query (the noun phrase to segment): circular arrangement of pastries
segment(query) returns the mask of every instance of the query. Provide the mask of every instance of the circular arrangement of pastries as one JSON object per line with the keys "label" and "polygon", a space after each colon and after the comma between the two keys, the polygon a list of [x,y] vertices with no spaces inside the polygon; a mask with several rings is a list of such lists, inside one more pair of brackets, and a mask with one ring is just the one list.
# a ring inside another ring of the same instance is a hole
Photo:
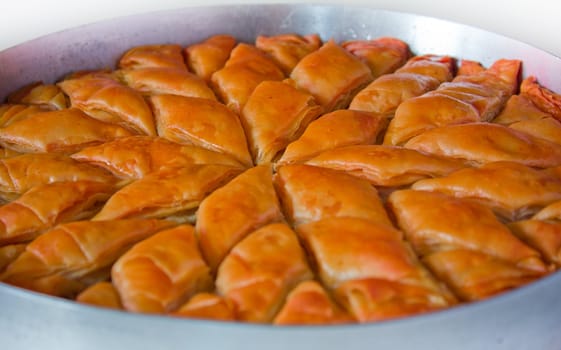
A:
{"label": "circular arrangement of pastries", "polygon": [[228,35],[217,35],[186,47],[174,44],[150,45],[129,49],[119,60],[116,69],[73,72],[54,84],[34,83],[12,93],[0,107],[0,199],[0,280],[4,283],[97,306],[182,317],[276,324],[334,324],[385,320],[439,310],[497,295],[555,272],[561,264],[561,97],[530,75],[521,81],[522,61],[502,58],[486,67],[474,61],[426,53],[414,55],[404,41],[393,38],[324,43],[318,35],[259,36],[254,43],[242,43]]}

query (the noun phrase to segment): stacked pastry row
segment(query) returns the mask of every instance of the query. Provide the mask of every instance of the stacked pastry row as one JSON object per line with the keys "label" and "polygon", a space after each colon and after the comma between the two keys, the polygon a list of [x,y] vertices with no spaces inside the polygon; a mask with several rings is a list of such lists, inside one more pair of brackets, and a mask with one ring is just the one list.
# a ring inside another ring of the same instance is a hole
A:
{"label": "stacked pastry row", "polygon": [[0,195],[5,202],[0,208],[0,279],[5,283],[90,304],[176,316],[282,324],[322,324],[376,321],[442,309],[458,303],[483,299],[548,275],[561,264],[561,126],[560,96],[542,86],[532,76],[519,83],[520,60],[499,60],[488,68],[464,59],[458,69],[452,57],[431,55],[411,56],[406,43],[394,38],[322,43],[318,35],[258,37],[253,46],[223,34],[183,48],[178,45],[149,45],[131,49],[120,58],[117,69],[74,72],[54,85],[35,83],[13,93],[0,108],[0,144],[4,147],[0,170]]}

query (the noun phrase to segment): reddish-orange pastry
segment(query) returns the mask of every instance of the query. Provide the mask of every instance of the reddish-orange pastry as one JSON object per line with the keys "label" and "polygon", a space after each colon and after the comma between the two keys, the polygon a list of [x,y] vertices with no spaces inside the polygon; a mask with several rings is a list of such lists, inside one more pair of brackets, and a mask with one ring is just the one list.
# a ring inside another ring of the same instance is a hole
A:
{"label": "reddish-orange pastry", "polygon": [[181,167],[199,164],[217,164],[241,167],[243,166],[232,157],[195,146],[183,145],[158,137],[140,136],[133,136],[119,139],[96,146],[86,148],[72,155],[72,159],[106,169],[118,177],[130,180],[141,178],[148,174],[159,170],[164,167]]}
{"label": "reddish-orange pastry", "polygon": [[502,125],[490,123],[471,123],[459,125],[451,125],[435,128],[413,138],[405,144],[406,148],[412,149],[437,155],[466,161],[470,163],[477,164],[499,161],[511,161],[534,167],[551,167],[561,165],[561,147],[557,144]]}
{"label": "reddish-orange pastry", "polygon": [[311,93],[322,107],[323,106],[325,112],[346,108],[357,92],[359,91],[372,80],[372,75],[370,70],[367,65],[340,46],[332,40],[325,44],[319,49],[301,59],[291,73],[289,78],[293,79],[298,87]]}
{"label": "reddish-orange pastry", "polygon": [[71,182],[58,182],[35,186],[13,201],[0,207],[0,246],[8,244],[21,243],[30,241],[44,231],[59,223],[89,218],[94,215],[115,190],[112,184],[88,181],[75,181]]}
{"label": "reddish-orange pastry", "polygon": [[276,164],[278,165],[302,162],[311,158],[325,151],[344,146],[376,143],[377,138],[380,133],[387,125],[388,119],[382,115],[369,112],[349,110],[338,110],[326,114],[311,122],[300,137],[296,140],[288,144],[283,154]]}
{"label": "reddish-orange pastry", "polygon": [[77,78],[62,81],[57,84],[69,97],[71,102],[71,106],[82,110],[92,117],[105,122],[114,123],[127,128],[136,133],[150,135],[155,135],[156,133],[154,120],[149,107],[140,93],[131,88],[121,84],[115,80],[106,76],[93,74]]}
{"label": "reddish-orange pastry", "polygon": [[352,322],[351,316],[341,309],[341,307],[334,302],[322,286],[316,281],[309,280],[299,283],[288,295],[286,301],[282,308],[273,320],[273,324],[278,325],[323,325],[347,323]]}
{"label": "reddish-orange pastry", "polygon": [[123,309],[118,292],[117,291],[111,282],[103,281],[95,284],[89,287],[80,293],[76,298],[77,302],[94,306],[101,307],[116,309]]}
{"label": "reddish-orange pastry", "polygon": [[118,63],[119,68],[137,69],[149,67],[170,68],[175,68],[186,69],[186,65],[182,53],[182,46],[175,44],[163,44],[159,45],[149,45],[139,46],[129,49],[120,59]]}
{"label": "reddish-orange pastry", "polygon": [[65,295],[69,292],[106,279],[109,275],[109,269],[114,262],[135,243],[148,237],[155,233],[173,225],[170,221],[147,219],[133,219],[131,220],[99,221],[80,221],[62,224],[40,236],[28,245],[22,254],[8,266],[0,278],[3,282],[39,291],[44,291],[43,283],[48,283],[55,295]]}
{"label": "reddish-orange pastry", "polygon": [[492,121],[499,124],[509,125],[518,122],[534,120],[538,120],[551,117],[551,114],[545,112],[540,109],[528,98],[523,95],[514,95],[510,97],[501,113],[494,119]]}
{"label": "reddish-orange pastry", "polygon": [[521,83],[520,90],[521,95],[527,98],[541,110],[550,114],[557,119],[561,121],[561,95],[539,84],[535,76],[529,76]]}
{"label": "reddish-orange pastry", "polygon": [[406,43],[399,39],[391,37],[382,37],[377,39],[367,40],[354,40],[343,42],[341,46],[359,58],[368,65],[372,73],[374,79],[382,75],[391,73],[400,67],[405,64],[410,55],[409,47]]}
{"label": "reddish-orange pastry", "polygon": [[189,167],[164,168],[150,174],[127,185],[112,195],[101,210],[92,220],[111,220],[137,217],[148,218],[157,218],[170,217],[179,222],[194,221],[193,215],[200,202],[209,194],[217,188],[225,184],[231,179],[241,172],[240,168],[222,165],[194,165]]}
{"label": "reddish-orange pastry", "polygon": [[0,198],[7,200],[11,200],[15,199],[30,189],[36,186],[57,182],[84,180],[109,184],[114,184],[116,179],[111,173],[99,168],[86,164],[82,164],[64,155],[50,154],[25,154],[0,160]]}
{"label": "reddish-orange pastry", "polygon": [[216,287],[218,294],[232,301],[235,305],[238,318],[244,321],[262,323],[271,322],[290,290],[302,281],[311,279],[313,275],[308,266],[304,252],[298,241],[296,235],[287,225],[280,223],[275,223],[263,227],[251,233],[232,249],[221,264],[216,277]]}
{"label": "reddish-orange pastry", "polygon": [[236,44],[236,39],[229,35],[222,34],[212,36],[205,40],[188,46],[184,51],[185,53],[187,64],[190,70],[209,83],[212,74],[222,68],[228,59],[232,50]]}
{"label": "reddish-orange pastry", "polygon": [[222,187],[215,191],[201,202],[197,215],[196,227],[200,246],[205,259],[213,270],[217,269],[220,263],[232,248],[249,233],[267,224],[284,220],[272,181],[272,170],[270,165],[261,165],[247,170]]}
{"label": "reddish-orange pastry", "polygon": [[209,268],[203,260],[197,244],[194,228],[189,225],[182,225],[159,232],[135,245],[118,259],[111,269],[111,279],[120,296],[124,308],[128,311],[150,313],[166,313],[176,309],[193,295],[198,292],[210,290],[212,286],[212,281]]}
{"label": "reddish-orange pastry", "polygon": [[409,184],[424,178],[446,175],[464,167],[462,163],[441,157],[437,157],[399,147],[378,145],[358,145],[338,148],[326,151],[307,161],[306,164],[342,171],[366,180],[377,186],[400,186]]}
{"label": "reddish-orange pastry", "polygon": [[402,67],[393,73],[380,76],[357,94],[350,103],[349,109],[368,111],[383,114],[392,117],[397,107],[404,101],[413,97],[419,96],[426,92],[436,89],[441,83],[452,80],[455,60],[448,56],[424,55],[413,57]]}
{"label": "reddish-orange pastry", "polygon": [[296,88],[287,82],[266,81],[259,84],[252,93],[242,111],[241,118],[247,137],[251,153],[256,164],[261,164],[277,160],[284,148],[291,142],[299,137],[304,131],[310,122],[317,118],[322,113],[322,108],[315,101],[312,95]]}
{"label": "reddish-orange pastry", "polygon": [[561,222],[554,220],[540,220],[530,219],[509,223],[508,226],[514,234],[529,245],[539,251],[547,261],[556,264],[557,266],[561,266]]}
{"label": "reddish-orange pastry", "polygon": [[[130,131],[118,125],[103,122],[90,117],[78,109],[73,108],[57,111],[43,112],[30,115],[23,119],[15,121],[0,129],[0,145],[24,153],[72,153],[86,147],[103,143],[118,138],[133,135]],[[43,131],[37,134],[38,129]]]}
{"label": "reddish-orange pastry", "polygon": [[7,98],[8,103],[32,105],[36,105],[44,108],[56,110],[67,108],[68,104],[66,98],[60,88],[53,84],[45,84],[41,82],[36,82],[25,86],[22,88],[10,94]]}
{"label": "reddish-orange pastry", "polygon": [[287,218],[294,225],[335,217],[354,217],[366,219],[391,226],[390,221],[375,188],[366,181],[338,171],[306,165],[289,165],[278,168],[274,181]]}
{"label": "reddish-orange pastry", "polygon": [[268,80],[283,80],[284,74],[282,71],[267,54],[258,49],[254,46],[244,43],[240,43],[233,49],[229,58],[226,62],[224,67],[213,74],[211,78],[211,85],[217,94],[224,103],[236,113],[240,114],[249,97],[257,85],[262,82]]}
{"label": "reddish-orange pastry", "polygon": [[0,247],[0,273],[25,250],[26,244],[25,243],[21,244],[13,244]]}
{"label": "reddish-orange pastry", "polygon": [[45,112],[51,110],[44,107],[35,105],[13,104],[5,104],[0,106],[0,127],[6,127],[15,122],[26,119],[28,117],[41,112]]}
{"label": "reddish-orange pastry", "polygon": [[224,105],[215,101],[193,97],[187,97],[163,94],[154,96],[150,98],[156,120],[158,135],[162,137],[178,143],[190,144],[218,152],[225,153],[235,158],[243,164],[249,166],[253,164],[248,148],[247,141],[239,117]]}
{"label": "reddish-orange pastry", "polygon": [[316,51],[322,44],[321,38],[316,34],[311,34],[302,36],[295,34],[278,34],[280,35],[267,36],[261,35],[257,36],[255,43],[256,47],[268,53],[283,70],[286,75],[290,74],[293,69],[301,59],[310,53]]}
{"label": "reddish-orange pastry", "polygon": [[236,319],[235,312],[235,307],[232,301],[214,294],[202,292],[195,295],[187,302],[174,312],[170,314],[172,316],[189,318],[206,319],[225,321],[233,321]]}
{"label": "reddish-orange pastry", "polygon": [[485,164],[478,168],[468,168],[460,170],[444,177],[421,180],[412,185],[411,189],[442,192],[460,198],[466,198],[478,200],[490,207],[501,216],[510,220],[526,217],[536,212],[539,208],[561,199],[561,178],[547,170],[538,170],[513,162],[496,162]]}
{"label": "reddish-orange pastry", "polygon": [[172,94],[181,96],[205,98],[207,99],[216,100],[215,94],[208,86],[203,79],[181,68],[171,68],[149,67],[148,68],[128,69],[123,69],[118,72],[119,77],[129,86],[145,95]]}

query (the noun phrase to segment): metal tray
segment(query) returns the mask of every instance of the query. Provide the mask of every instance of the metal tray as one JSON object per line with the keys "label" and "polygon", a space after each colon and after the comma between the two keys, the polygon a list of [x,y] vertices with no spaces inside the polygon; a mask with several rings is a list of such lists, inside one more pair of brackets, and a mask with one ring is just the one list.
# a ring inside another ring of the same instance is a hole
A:
{"label": "metal tray", "polygon": [[[561,349],[561,273],[557,273],[532,284],[486,301],[456,307],[444,311],[392,321],[361,325],[318,327],[279,327],[182,319],[158,316],[141,315],[90,307],[0,284],[0,349],[242,349],[246,350],[259,349],[408,349]],[[172,42],[184,45],[204,39],[212,34],[229,33],[241,40],[252,41],[256,35],[292,32],[304,33],[319,33],[324,40],[331,38],[338,40],[394,36],[406,41],[415,53],[449,54],[456,57],[477,60],[487,65],[499,58],[516,58],[524,60],[524,75],[536,75],[541,83],[557,91],[561,91],[561,60],[529,45],[479,29],[428,17],[357,7],[308,5],[246,5],[191,8],[120,18],[49,35],[0,52],[0,101],[15,88],[37,80],[52,82],[75,70],[111,67],[125,50],[135,45]]]}

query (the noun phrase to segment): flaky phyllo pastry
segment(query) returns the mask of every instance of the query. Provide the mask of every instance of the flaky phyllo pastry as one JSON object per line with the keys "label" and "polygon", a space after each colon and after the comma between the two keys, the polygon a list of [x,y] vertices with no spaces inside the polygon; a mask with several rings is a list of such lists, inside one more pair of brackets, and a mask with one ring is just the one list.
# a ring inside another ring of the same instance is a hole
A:
{"label": "flaky phyllo pastry", "polygon": [[514,58],[499,59],[487,65],[466,58],[411,51],[406,41],[389,37],[338,42],[315,34],[259,35],[254,42],[245,42],[224,33],[183,45],[175,43],[151,44],[131,48],[120,56],[115,66],[72,72],[55,82],[33,82],[15,89],[0,106],[0,282],[72,300],[89,306],[183,318],[290,325],[327,325],[375,322],[434,312],[505,293],[555,272],[561,265],[561,95],[543,85],[528,71],[521,80],[524,63]]}

